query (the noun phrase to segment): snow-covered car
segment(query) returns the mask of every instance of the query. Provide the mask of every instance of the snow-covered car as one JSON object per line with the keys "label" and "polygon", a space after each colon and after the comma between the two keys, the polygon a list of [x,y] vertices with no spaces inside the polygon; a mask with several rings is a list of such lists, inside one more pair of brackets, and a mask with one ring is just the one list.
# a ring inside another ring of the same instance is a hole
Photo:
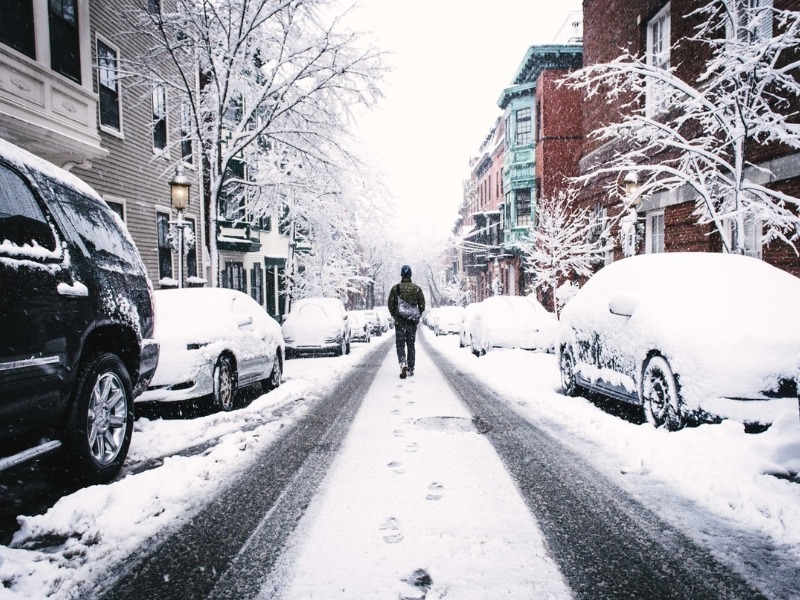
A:
{"label": "snow-covered car", "polygon": [[148,386],[158,364],[159,346],[153,338],[154,324],[151,284],[138,251],[125,226],[94,189],[74,175],[4,140],[0,140],[0,415],[0,471],[52,452],[61,451],[60,465],[78,479],[101,484],[115,477],[126,459],[134,426],[134,398]]}
{"label": "snow-covered car", "polygon": [[351,336],[351,341],[355,342],[358,341],[370,343],[371,339],[371,327],[369,321],[358,311],[348,311],[349,316]]}
{"label": "snow-covered car", "polygon": [[437,336],[442,335],[455,334],[459,333],[464,312],[464,307],[458,306],[445,306],[438,309],[436,322],[434,326],[434,331]]}
{"label": "snow-covered car", "polygon": [[745,423],[770,424],[783,409],[797,410],[797,379],[800,366],[800,279],[754,258],[737,255],[702,253],[669,253],[635,256],[608,265],[592,277],[562,311],[559,344],[559,361],[563,391],[575,396],[582,388],[643,407],[644,415],[654,426],[674,430],[688,423],[727,418]]}
{"label": "snow-covered car", "polygon": [[386,325],[385,326],[384,331],[388,331],[394,327],[394,321],[389,311],[387,306],[378,306],[373,309],[379,314],[382,324]]}
{"label": "snow-covered car", "polygon": [[282,329],[286,345],[287,357],[303,353],[331,352],[336,355],[350,354],[351,328],[348,314],[341,300],[335,298],[313,297],[298,300],[293,305],[283,324]]}
{"label": "snow-covered car", "polygon": [[480,305],[478,302],[474,302],[468,304],[464,309],[462,320],[459,330],[459,346],[463,348],[466,347],[471,347],[471,329],[474,317]]}
{"label": "snow-covered car", "polygon": [[362,319],[366,320],[369,325],[371,334],[377,336],[381,336],[384,330],[378,312],[374,310],[361,310],[355,311],[360,315]]}
{"label": "snow-covered car", "polygon": [[257,302],[247,295],[238,291],[224,288],[185,288],[181,289],[158,290],[154,293],[156,314],[156,338],[161,344],[161,355],[155,375],[149,387],[137,400],[167,402],[211,396],[217,410],[229,411],[235,407],[237,388],[261,382],[265,392],[278,387],[281,383],[285,346],[280,327]]}
{"label": "snow-covered car", "polygon": [[492,296],[482,301],[476,311],[471,326],[471,347],[474,354],[479,356],[494,348],[518,348],[527,350],[550,351],[554,349],[558,328],[558,322],[554,315],[547,311],[533,296]]}

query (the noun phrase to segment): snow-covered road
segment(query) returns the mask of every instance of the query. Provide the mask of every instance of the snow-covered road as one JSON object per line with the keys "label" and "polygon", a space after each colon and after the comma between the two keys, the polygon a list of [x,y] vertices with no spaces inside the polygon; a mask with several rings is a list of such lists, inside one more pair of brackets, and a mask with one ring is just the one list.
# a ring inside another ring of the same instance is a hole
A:
{"label": "snow-covered road", "polygon": [[[511,478],[491,444],[473,427],[472,416],[419,344],[416,376],[400,381],[394,351],[388,354],[357,416],[340,453],[298,529],[293,543],[281,558],[279,574],[261,596],[265,599],[390,598],[427,598],[571,598],[571,594],[545,546],[540,529],[523,502]],[[418,581],[418,588],[408,581]]]}
{"label": "snow-covered road", "polygon": [[[489,481],[507,487],[509,477],[485,464],[494,460],[486,437],[470,430],[466,410],[454,401],[426,358],[421,357],[414,380],[399,381],[391,352],[374,385],[379,399],[366,403],[332,471],[294,538],[276,577],[287,594],[301,597],[314,581],[335,583],[341,576],[361,590],[385,582],[392,593],[420,591],[399,581],[424,568],[433,580],[429,599],[449,585],[451,599],[461,582],[461,561],[484,573],[484,562],[515,554],[494,540],[465,548],[455,538],[471,544],[492,528],[516,544],[515,549],[545,574],[549,560],[537,555],[538,539],[519,541],[516,524],[510,532],[505,529],[505,514],[483,508],[475,521],[472,503],[482,506],[499,496],[506,510],[520,511],[517,491],[502,495],[479,487]],[[561,395],[555,356],[501,349],[478,359],[459,347],[456,336],[437,338],[425,329],[419,334],[459,370],[483,382],[526,420],[543,429],[672,526],[681,530],[772,599],[794,600],[800,585],[800,485],[788,478],[800,469],[800,425],[796,413],[788,414],[765,433],[750,435],[733,421],[669,433],[625,420],[595,402]],[[393,342],[391,333],[368,344],[355,344],[350,356],[288,360],[283,386],[236,411],[186,419],[137,419],[127,476],[108,485],[85,488],[62,498],[44,514],[19,517],[20,527],[11,546],[0,546],[0,599],[94,598],[113,569],[130,560],[131,555],[147,553],[170,533],[192,519],[234,479],[249,470],[262,453],[275,445],[287,429],[299,423],[352,372]],[[478,593],[488,588],[491,572],[483,580],[469,570],[464,579],[478,580]],[[520,522],[529,533],[537,532],[531,517],[525,513]],[[549,580],[553,594],[563,594],[559,576]],[[439,465],[426,453],[442,450],[445,462]],[[463,472],[464,465],[480,465],[480,476]],[[523,560],[514,555],[507,566],[512,574]],[[540,581],[536,574],[504,586]],[[326,568],[316,569],[313,561],[324,554]],[[141,473],[134,467],[141,464],[155,465]],[[463,517],[457,526],[450,514]],[[199,453],[184,450],[205,446]],[[358,467],[350,473],[348,460]],[[357,540],[365,543],[359,555]]]}

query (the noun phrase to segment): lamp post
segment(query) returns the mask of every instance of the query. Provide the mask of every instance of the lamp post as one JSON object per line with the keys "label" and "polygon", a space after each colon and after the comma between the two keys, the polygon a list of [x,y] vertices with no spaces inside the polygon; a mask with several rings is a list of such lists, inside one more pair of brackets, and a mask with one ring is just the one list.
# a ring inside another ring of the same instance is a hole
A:
{"label": "lamp post", "polygon": [[183,288],[184,256],[184,224],[183,215],[189,204],[189,194],[191,183],[190,179],[184,174],[183,164],[179,164],[176,168],[173,178],[169,181],[171,202],[172,206],[177,212],[177,217],[175,221],[170,222],[177,227],[178,249],[178,266],[179,270],[178,283],[179,288]]}
{"label": "lamp post", "polygon": [[640,185],[638,173],[634,171],[629,171],[625,176],[623,180],[626,198],[629,200],[635,199],[638,194]]}

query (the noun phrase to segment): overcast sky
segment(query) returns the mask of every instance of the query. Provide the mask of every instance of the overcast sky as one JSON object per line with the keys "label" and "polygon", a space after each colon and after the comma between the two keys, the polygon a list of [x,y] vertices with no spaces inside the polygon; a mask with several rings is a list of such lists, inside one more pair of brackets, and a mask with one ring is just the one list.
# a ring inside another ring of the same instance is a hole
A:
{"label": "overcast sky", "polygon": [[361,0],[354,27],[371,32],[377,45],[390,52],[389,61],[393,72],[387,76],[384,98],[377,109],[361,118],[358,132],[370,156],[379,164],[403,226],[418,230],[420,221],[446,234],[453,224],[461,198],[462,183],[468,176],[468,160],[475,154],[500,112],[497,101],[502,91],[510,82],[530,45],[551,43],[570,13],[581,8],[581,0],[493,0],[489,2],[454,0]]}

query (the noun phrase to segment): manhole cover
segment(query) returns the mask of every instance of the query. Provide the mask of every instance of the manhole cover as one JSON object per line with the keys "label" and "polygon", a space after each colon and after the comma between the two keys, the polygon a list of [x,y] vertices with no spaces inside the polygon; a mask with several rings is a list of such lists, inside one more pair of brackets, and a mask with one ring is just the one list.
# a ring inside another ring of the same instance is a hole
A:
{"label": "manhole cover", "polygon": [[470,419],[461,417],[445,416],[437,416],[433,417],[426,417],[415,420],[415,424],[424,429],[437,431],[463,433],[464,432],[475,432],[476,428],[474,422]]}

